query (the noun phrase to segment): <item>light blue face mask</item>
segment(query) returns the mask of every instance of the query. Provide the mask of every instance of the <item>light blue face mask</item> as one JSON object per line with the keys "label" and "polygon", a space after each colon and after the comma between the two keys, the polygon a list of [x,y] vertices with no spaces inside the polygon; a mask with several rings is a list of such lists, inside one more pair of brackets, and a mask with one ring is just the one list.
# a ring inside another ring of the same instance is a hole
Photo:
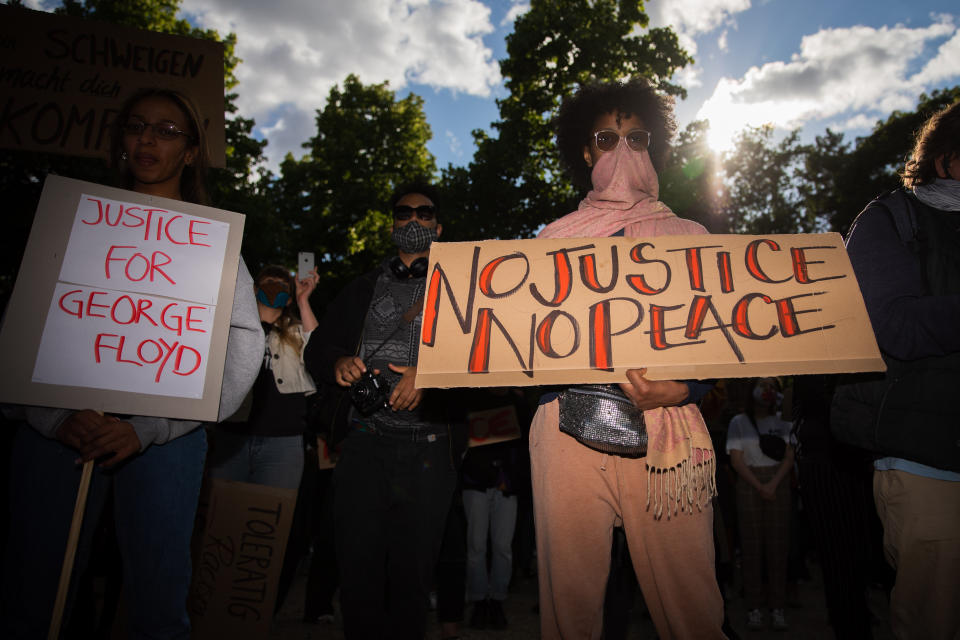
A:
{"label": "light blue face mask", "polygon": [[256,295],[257,300],[266,306],[272,308],[284,308],[290,299],[290,296],[288,292],[282,290],[276,293],[271,301],[266,292],[262,288],[258,288]]}

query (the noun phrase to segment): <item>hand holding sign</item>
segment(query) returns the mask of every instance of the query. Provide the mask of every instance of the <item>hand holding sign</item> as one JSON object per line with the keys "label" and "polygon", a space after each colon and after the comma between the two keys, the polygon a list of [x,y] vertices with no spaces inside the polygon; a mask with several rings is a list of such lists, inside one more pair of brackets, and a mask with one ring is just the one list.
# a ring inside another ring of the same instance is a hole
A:
{"label": "hand holding sign", "polygon": [[394,373],[400,373],[402,376],[390,396],[389,403],[393,411],[406,410],[414,410],[421,402],[423,395],[423,390],[415,388],[416,366],[399,366],[391,363],[387,365]]}
{"label": "hand holding sign", "polygon": [[140,451],[141,443],[130,423],[108,415],[104,415],[92,410],[83,410],[74,413],[66,419],[57,432],[57,438],[64,444],[80,452],[78,463],[98,459],[109,454],[113,454],[99,466],[110,468]]}
{"label": "hand holding sign", "polygon": [[637,409],[646,410],[667,406],[673,406],[683,403],[689,392],[685,384],[675,381],[651,381],[645,377],[647,368],[626,370],[628,382],[620,383],[621,388]]}

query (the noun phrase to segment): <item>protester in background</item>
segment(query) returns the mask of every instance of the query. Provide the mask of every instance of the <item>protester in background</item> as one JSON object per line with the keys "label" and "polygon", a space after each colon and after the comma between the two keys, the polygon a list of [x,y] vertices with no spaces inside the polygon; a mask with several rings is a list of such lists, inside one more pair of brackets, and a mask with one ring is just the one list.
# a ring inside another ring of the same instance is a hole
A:
{"label": "protester in background", "polygon": [[346,423],[348,430],[334,474],[336,547],[341,579],[341,607],[346,638],[422,638],[425,632],[429,593],[434,579],[434,570],[466,440],[463,408],[446,401],[449,396],[445,391],[416,389],[415,380],[429,247],[441,234],[436,190],[426,182],[399,186],[391,202],[393,217],[392,238],[398,253],[385,259],[376,269],[352,282],[331,302],[318,330],[322,340],[310,341],[306,356],[311,373],[330,388],[339,388],[350,395],[339,400],[344,412],[333,412]]}
{"label": "protester in background", "polygon": [[[94,532],[109,491],[113,493],[116,534],[123,562],[123,588],[128,636],[134,638],[189,638],[190,626],[186,603],[191,576],[190,544],[207,446],[205,434],[197,422],[156,417],[103,415],[89,409],[79,411],[33,407],[26,410],[29,426],[18,429],[11,469],[12,522],[3,571],[3,637],[36,639],[47,635],[81,472],[80,462],[98,460],[92,481],[71,584],[83,574]],[[209,159],[203,124],[190,98],[172,90],[152,89],[137,92],[120,108],[113,130],[111,160],[118,169],[121,186],[143,194],[205,204],[204,177]],[[220,403],[221,419],[236,411],[253,382],[263,351],[263,333],[258,321],[249,272],[241,259],[238,268]],[[70,593],[64,613],[68,618],[75,593]]]}
{"label": "protester in background", "polygon": [[303,362],[303,354],[312,333],[318,324],[308,300],[319,278],[315,269],[304,279],[297,279],[283,266],[271,265],[262,269],[255,279],[255,290],[260,321],[266,334],[266,347],[259,374],[252,390],[252,401],[247,418],[241,422],[224,421],[217,428],[212,446],[208,474],[212,477],[291,489],[299,488],[304,465],[304,447],[303,436],[306,424],[307,396],[316,392],[316,387]]}
{"label": "protester in background", "polygon": [[[462,468],[463,500],[467,522],[467,599],[473,606],[470,623],[473,628],[505,629],[508,624],[503,605],[507,597],[513,569],[512,545],[517,518],[518,499],[517,494],[523,455],[519,431],[516,439],[469,448],[464,458]],[[471,410],[478,411],[489,409],[513,408],[519,427],[529,424],[530,417],[525,398],[519,389],[493,388],[475,393],[476,401],[471,403]],[[490,564],[488,569],[488,538],[490,542]]]}
{"label": "protester in background", "polygon": [[[544,396],[532,423],[530,445],[540,584],[541,632],[544,638],[598,638],[602,631],[604,592],[611,560],[613,524],[622,521],[638,580],[660,638],[722,638],[723,602],[715,579],[712,537],[714,454],[707,429],[695,403],[713,385],[646,379],[644,369],[627,371],[628,382],[619,385],[575,387]],[[586,85],[560,105],[557,140],[563,163],[576,185],[591,189],[578,210],[546,226],[540,238],[627,236],[632,237],[706,233],[702,225],[676,217],[658,198],[659,188],[655,167],[662,166],[674,128],[672,103],[640,78],[629,82]],[[560,429],[564,424],[576,432],[576,410],[565,415],[560,407],[576,403],[587,412],[601,403],[616,408],[621,418],[606,426],[624,425],[624,436],[637,443],[627,455],[597,451],[596,445],[615,451],[617,443],[588,443]],[[649,477],[664,479],[655,486],[648,487]],[[681,485],[668,493],[663,488]]]}
{"label": "protester in background", "polygon": [[884,532],[884,552],[897,573],[890,603],[891,626],[897,639],[945,640],[960,637],[960,478],[956,461],[960,459],[955,396],[960,374],[960,239],[960,102],[933,115],[922,127],[902,174],[905,188],[871,202],[855,221],[847,241],[847,249],[882,353],[897,386],[860,387],[861,395],[836,393],[831,412],[832,429],[854,428],[857,420],[872,436],[890,434],[883,447],[902,446],[910,454],[884,449],[874,464],[873,491]]}
{"label": "protester in background", "polygon": [[[781,419],[777,411],[780,384],[775,378],[756,379],[743,411],[732,419],[728,430],[726,447],[733,469],[737,472],[736,497],[744,587],[748,610],[747,627],[752,630],[762,629],[765,623],[762,608],[765,600],[762,574],[764,565],[767,571],[767,604],[771,610],[771,624],[774,629],[783,630],[787,628],[785,613],[791,494],[789,478],[793,467],[794,447],[789,443],[792,424]],[[781,461],[770,457],[760,447],[761,434],[776,436],[785,442]]]}

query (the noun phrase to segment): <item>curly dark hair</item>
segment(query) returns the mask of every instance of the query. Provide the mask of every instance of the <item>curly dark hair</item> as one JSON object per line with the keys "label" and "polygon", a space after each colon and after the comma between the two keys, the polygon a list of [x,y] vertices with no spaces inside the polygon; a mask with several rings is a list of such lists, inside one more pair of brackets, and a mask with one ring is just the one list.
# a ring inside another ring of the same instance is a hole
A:
{"label": "curly dark hair", "polygon": [[184,201],[199,204],[208,204],[209,200],[205,185],[207,171],[210,157],[204,124],[194,103],[189,97],[175,90],[159,88],[144,88],[137,91],[124,102],[111,127],[110,160],[118,175],[118,182],[122,188],[131,189],[134,184],[134,178],[128,163],[122,156],[124,135],[123,129],[134,107],[142,100],[149,98],[162,98],[170,101],[180,109],[184,116],[188,127],[189,143],[196,146],[198,151],[192,163],[184,167],[180,182],[181,195]]}
{"label": "curly dark hair", "polygon": [[576,186],[587,189],[591,188],[591,169],[584,160],[583,148],[590,143],[595,121],[603,114],[614,112],[639,117],[651,134],[650,155],[653,166],[657,171],[661,170],[668,155],[671,140],[676,130],[672,98],[657,92],[646,78],[638,77],[625,82],[592,83],[582,86],[576,93],[562,101],[558,115],[555,120],[558,147],[563,168]]}
{"label": "curly dark hair", "polygon": [[405,196],[411,194],[420,194],[430,199],[436,209],[437,215],[439,219],[440,203],[438,189],[434,186],[425,178],[420,178],[400,185],[395,189],[389,201],[389,208],[391,213],[399,200]]}
{"label": "curly dark hair", "polygon": [[935,161],[943,156],[945,172],[949,172],[949,165],[960,157],[960,100],[936,113],[927,120],[916,135],[916,142],[910,157],[901,173],[903,184],[908,187],[930,184],[939,177]]}

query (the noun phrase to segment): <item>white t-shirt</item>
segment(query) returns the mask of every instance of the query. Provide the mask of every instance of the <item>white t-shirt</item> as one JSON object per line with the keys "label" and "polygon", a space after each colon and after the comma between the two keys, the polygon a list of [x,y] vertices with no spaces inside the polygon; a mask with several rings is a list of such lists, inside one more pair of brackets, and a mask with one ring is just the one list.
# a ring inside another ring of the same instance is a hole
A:
{"label": "white t-shirt", "polygon": [[[759,446],[759,435],[746,414],[740,413],[731,419],[727,435],[726,450],[728,454],[732,450],[739,450],[743,452],[744,461],[747,466],[758,467],[778,466],[781,462],[764,455]],[[792,424],[781,419],[779,414],[763,417],[756,422],[760,433],[767,433],[777,435],[790,445],[795,446],[794,438],[791,433]]]}

